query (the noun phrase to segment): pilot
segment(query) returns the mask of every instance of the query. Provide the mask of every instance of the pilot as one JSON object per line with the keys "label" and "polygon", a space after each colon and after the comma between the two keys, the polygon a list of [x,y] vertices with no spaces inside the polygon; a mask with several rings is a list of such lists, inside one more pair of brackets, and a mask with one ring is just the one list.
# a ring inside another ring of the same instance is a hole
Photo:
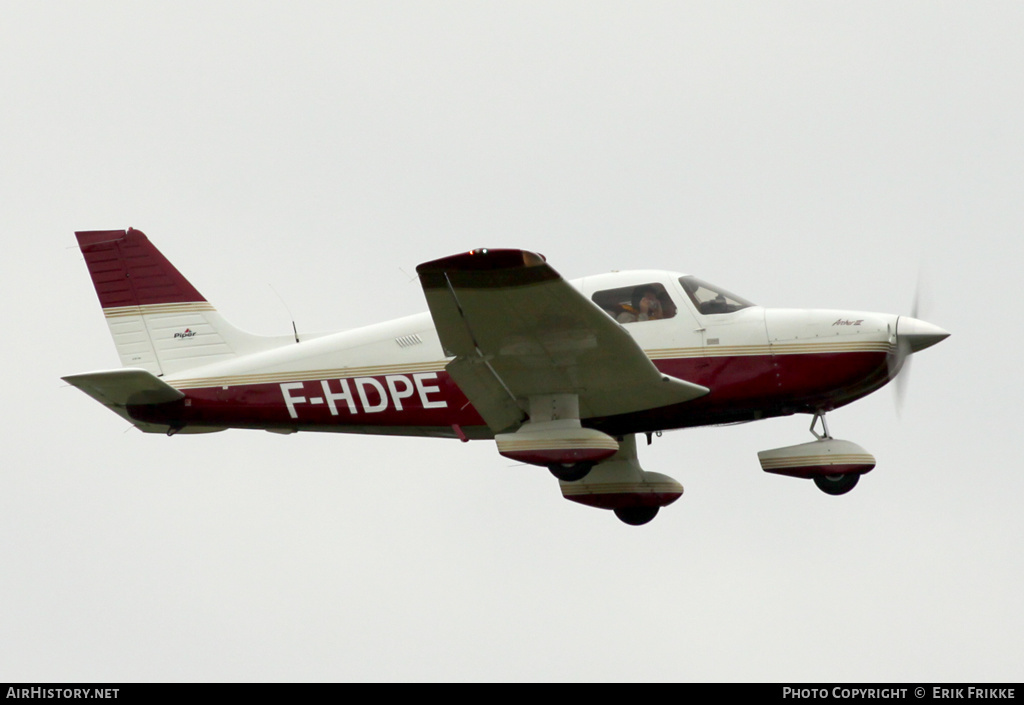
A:
{"label": "pilot", "polygon": [[620,304],[621,311],[616,318],[620,323],[627,323],[651,320],[658,320],[664,318],[664,311],[655,288],[648,285],[637,287],[632,294],[631,304]]}

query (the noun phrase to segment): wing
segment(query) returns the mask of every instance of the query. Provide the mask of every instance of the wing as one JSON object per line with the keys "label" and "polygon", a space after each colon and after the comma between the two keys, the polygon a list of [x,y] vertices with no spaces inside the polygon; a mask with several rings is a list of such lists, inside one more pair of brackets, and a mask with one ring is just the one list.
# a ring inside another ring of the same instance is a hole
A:
{"label": "wing", "polygon": [[417,268],[435,326],[446,353],[456,358],[445,368],[496,434],[517,427],[524,419],[530,396],[577,393],[581,418],[610,416],[685,402],[708,393],[708,388],[661,374],[626,330],[566,281],[537,254],[519,250],[478,250],[421,264]]}

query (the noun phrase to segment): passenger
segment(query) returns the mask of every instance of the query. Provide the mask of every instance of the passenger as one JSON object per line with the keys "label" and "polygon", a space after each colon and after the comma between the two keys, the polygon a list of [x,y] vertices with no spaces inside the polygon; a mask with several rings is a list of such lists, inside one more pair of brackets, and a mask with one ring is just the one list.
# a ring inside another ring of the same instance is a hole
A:
{"label": "passenger", "polygon": [[639,310],[638,320],[658,320],[663,318],[664,312],[656,290],[652,287],[639,287],[633,293],[633,307]]}
{"label": "passenger", "polygon": [[621,311],[616,318],[620,323],[630,323],[639,321],[658,320],[664,318],[664,311],[655,288],[650,286],[642,286],[636,288],[633,292],[631,304],[621,304]]}
{"label": "passenger", "polygon": [[620,324],[637,322],[639,315],[637,309],[628,304],[619,304],[620,311],[616,317],[616,319]]}

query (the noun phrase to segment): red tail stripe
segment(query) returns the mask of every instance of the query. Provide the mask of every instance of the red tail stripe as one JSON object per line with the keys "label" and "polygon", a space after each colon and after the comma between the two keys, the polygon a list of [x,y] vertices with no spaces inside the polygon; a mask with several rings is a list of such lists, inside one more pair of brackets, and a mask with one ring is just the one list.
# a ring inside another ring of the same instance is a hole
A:
{"label": "red tail stripe", "polygon": [[102,308],[171,303],[200,302],[207,301],[195,288],[159,251],[140,230],[123,230],[75,232],[84,256]]}

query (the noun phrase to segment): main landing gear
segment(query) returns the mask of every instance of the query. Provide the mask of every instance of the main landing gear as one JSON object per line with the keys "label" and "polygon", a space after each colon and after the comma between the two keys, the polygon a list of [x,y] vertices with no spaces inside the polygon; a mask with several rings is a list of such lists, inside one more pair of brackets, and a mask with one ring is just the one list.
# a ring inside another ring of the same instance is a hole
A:
{"label": "main landing gear", "polygon": [[591,461],[581,461],[572,463],[552,463],[548,465],[548,469],[555,478],[565,482],[575,482],[581,480],[587,476],[596,463]]}
{"label": "main landing gear", "polygon": [[643,470],[638,461],[635,435],[631,434],[614,437],[596,429],[583,427],[580,418],[578,397],[573,393],[529,396],[529,419],[514,432],[495,434],[499,454],[517,461],[544,467],[558,480],[564,498],[580,504],[613,511],[622,522],[636,526],[645,524],[654,519],[660,508],[677,500],[683,494],[683,487],[671,477]]}
{"label": "main landing gear", "polygon": [[[565,499],[587,506],[613,511],[616,517],[627,525],[641,526],[654,519],[660,508],[676,501],[683,494],[683,487],[673,479],[661,474],[643,470],[638,461],[635,435],[629,434],[618,439],[620,449],[607,460],[595,463],[585,477],[579,480],[560,479],[560,488]],[[556,471],[565,471],[563,466]]]}
{"label": "main landing gear", "polygon": [[617,518],[628,525],[637,526],[643,525],[653,520],[659,512],[660,507],[656,506],[650,507],[629,507],[615,508],[614,512]]}

